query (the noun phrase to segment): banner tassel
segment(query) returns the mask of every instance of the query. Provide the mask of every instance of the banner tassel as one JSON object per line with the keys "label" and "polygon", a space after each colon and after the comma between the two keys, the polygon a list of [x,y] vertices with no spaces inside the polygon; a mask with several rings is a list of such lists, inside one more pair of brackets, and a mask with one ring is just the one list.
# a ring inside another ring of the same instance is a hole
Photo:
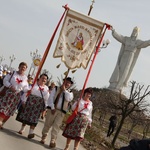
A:
{"label": "banner tassel", "polygon": [[74,73],[78,70],[72,70],[72,73]]}
{"label": "banner tassel", "polygon": [[57,65],[56,68],[59,68],[61,64],[61,63]]}

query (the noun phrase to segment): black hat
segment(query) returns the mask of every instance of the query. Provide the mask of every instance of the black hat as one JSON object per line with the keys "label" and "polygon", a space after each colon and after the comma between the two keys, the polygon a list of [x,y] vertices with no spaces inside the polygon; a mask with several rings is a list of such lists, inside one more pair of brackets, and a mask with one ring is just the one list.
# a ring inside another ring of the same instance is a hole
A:
{"label": "black hat", "polygon": [[71,78],[72,77],[67,77],[68,78],[62,80],[66,80],[71,82],[72,85],[74,83]]}

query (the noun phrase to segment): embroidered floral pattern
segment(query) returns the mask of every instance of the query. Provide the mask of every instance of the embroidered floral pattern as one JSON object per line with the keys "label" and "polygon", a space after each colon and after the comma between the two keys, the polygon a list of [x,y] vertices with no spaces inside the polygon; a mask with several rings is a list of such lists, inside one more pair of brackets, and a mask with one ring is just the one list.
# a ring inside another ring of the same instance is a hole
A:
{"label": "embroidered floral pattern", "polygon": [[82,139],[84,138],[84,134],[86,129],[88,125],[88,118],[83,114],[79,113],[75,118],[69,125],[68,123],[63,133],[63,136],[74,139],[78,138]]}
{"label": "embroidered floral pattern", "polygon": [[30,125],[36,125],[38,122],[38,120],[42,111],[43,111],[45,107],[44,100],[43,98],[33,95],[30,95],[27,100],[25,108],[23,109],[17,117],[17,120],[23,123]]}
{"label": "embroidered floral pattern", "polygon": [[9,89],[6,91],[6,95],[4,97],[0,97],[0,102],[1,100],[0,107],[0,112],[5,114],[7,116],[12,116],[17,108],[18,105],[20,101],[20,95],[19,93],[17,94],[13,92]]}

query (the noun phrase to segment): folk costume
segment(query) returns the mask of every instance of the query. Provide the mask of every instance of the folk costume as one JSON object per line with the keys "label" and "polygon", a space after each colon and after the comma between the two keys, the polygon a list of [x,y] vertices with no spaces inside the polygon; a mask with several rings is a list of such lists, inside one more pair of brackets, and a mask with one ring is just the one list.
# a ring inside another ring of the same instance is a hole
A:
{"label": "folk costume", "polygon": [[[27,91],[28,87],[27,76],[25,75],[21,75],[17,73],[19,72],[15,71],[11,75],[9,74],[6,75],[3,81],[4,86],[8,88],[6,91],[6,94],[2,97],[0,97],[0,117],[4,119],[7,119],[14,114],[20,101],[20,92],[23,91]],[[15,90],[15,92],[10,89],[12,86]]]}
{"label": "folk costume", "polygon": [[[63,136],[65,136],[67,138],[76,139],[76,138],[80,140],[81,140],[85,137],[84,136],[87,126],[91,124],[92,120],[92,110],[93,108],[92,103],[93,102],[89,101],[88,102],[82,99],[79,102],[78,110],[78,114],[77,115],[70,124],[67,124],[63,132]],[[72,109],[73,111],[76,107],[77,103],[77,101],[73,104]]]}
{"label": "folk costume", "polygon": [[17,133],[22,134],[25,130],[25,126],[28,125],[30,126],[28,137],[29,139],[34,138],[35,134],[34,135],[34,130],[38,122],[40,116],[45,110],[47,104],[47,100],[49,96],[49,91],[48,86],[45,85],[48,79],[48,76],[45,74],[41,74],[39,79],[37,81],[33,87],[30,92],[31,92],[30,94],[24,93],[22,99],[22,108],[20,108],[19,112],[16,118],[18,121],[22,122],[22,125],[20,131]]}
{"label": "folk costume", "polygon": [[91,101],[90,100],[91,97],[93,92],[92,88],[87,88],[84,90],[84,94],[82,98],[77,101],[72,105],[72,109],[73,111],[77,111],[77,116],[76,114],[72,121],[67,124],[64,130],[62,135],[67,138],[66,143],[65,149],[63,150],[69,150],[70,145],[72,138],[74,141],[74,150],[78,150],[80,142],[84,137],[85,132],[87,128],[87,127],[91,127],[92,119],[92,114],[93,106]]}
{"label": "folk costume", "polygon": [[22,103],[25,103],[25,108],[23,108],[21,107],[18,114],[16,118],[16,120],[25,124],[30,125],[36,126],[38,122],[38,120],[41,114],[45,109],[47,104],[46,105],[47,101],[47,100],[49,96],[48,87],[46,85],[41,87],[36,83],[33,88],[30,95],[27,98],[27,93],[24,93],[22,97]]}
{"label": "folk costume", "polygon": [[[69,76],[66,80],[66,83],[63,85],[69,87],[64,89],[66,90],[61,91],[62,89],[62,87],[56,87],[52,90],[49,98],[48,101],[47,113],[45,123],[42,132],[42,136],[41,143],[44,144],[50,128],[52,127],[51,134],[51,139],[49,147],[52,148],[56,147],[56,141],[58,133],[60,130],[60,126],[62,125],[62,121],[66,112],[68,107],[68,103],[72,101],[73,99],[73,93],[68,90],[68,89],[73,83],[70,78]],[[54,114],[53,112],[54,110]]]}

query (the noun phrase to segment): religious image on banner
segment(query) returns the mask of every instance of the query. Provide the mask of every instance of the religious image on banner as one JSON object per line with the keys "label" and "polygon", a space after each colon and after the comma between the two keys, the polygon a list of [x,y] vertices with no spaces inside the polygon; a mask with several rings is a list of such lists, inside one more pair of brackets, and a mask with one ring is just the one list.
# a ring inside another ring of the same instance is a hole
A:
{"label": "religious image on banner", "polygon": [[70,69],[79,68],[82,66],[85,70],[87,67],[89,62],[92,55],[95,50],[96,45],[99,40],[103,30],[105,24],[88,16],[81,14],[72,10],[68,10],[68,11],[64,20],[63,24],[56,46],[53,56],[55,58],[61,57],[61,60],[65,63],[66,67]]}

